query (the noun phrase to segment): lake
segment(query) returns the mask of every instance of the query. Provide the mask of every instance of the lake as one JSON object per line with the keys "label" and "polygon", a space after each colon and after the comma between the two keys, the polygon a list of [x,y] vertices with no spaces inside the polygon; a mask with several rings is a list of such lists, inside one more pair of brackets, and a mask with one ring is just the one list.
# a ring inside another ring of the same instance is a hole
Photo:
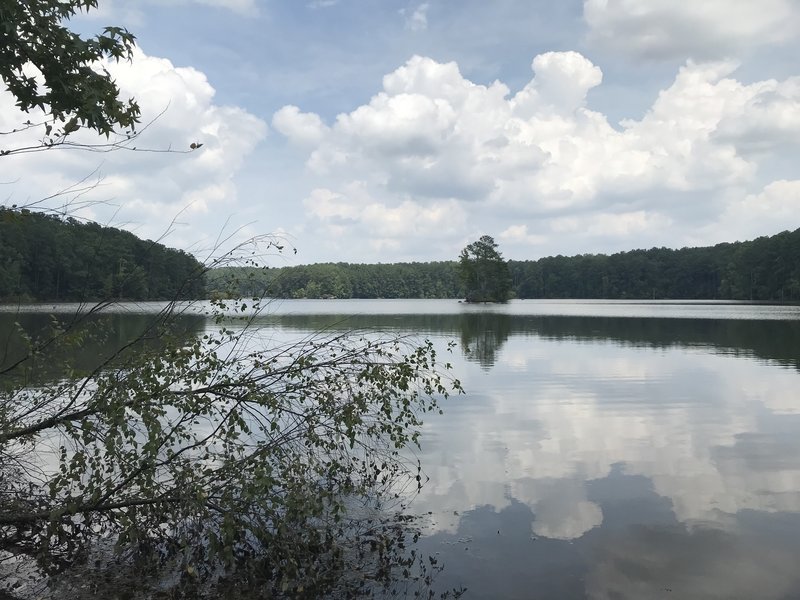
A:
{"label": "lake", "polygon": [[[444,402],[444,416],[428,416],[418,456],[428,480],[409,508],[425,518],[421,550],[438,556],[445,566],[436,587],[468,587],[467,598],[648,599],[652,598],[789,599],[800,595],[800,307],[708,302],[641,302],[515,301],[503,306],[470,306],[443,300],[354,301],[276,301],[257,323],[271,334],[290,337],[321,329],[359,329],[430,337],[443,350],[450,339],[457,343],[450,360],[467,393]],[[158,305],[140,305],[114,317],[121,326]],[[200,332],[204,328],[193,321],[186,331]],[[33,321],[44,314],[33,311],[23,317]]]}

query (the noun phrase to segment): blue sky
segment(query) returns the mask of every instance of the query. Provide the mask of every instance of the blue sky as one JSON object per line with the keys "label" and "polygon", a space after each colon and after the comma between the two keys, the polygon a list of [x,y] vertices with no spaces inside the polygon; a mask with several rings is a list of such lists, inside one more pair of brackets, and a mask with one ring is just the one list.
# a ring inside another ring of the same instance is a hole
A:
{"label": "blue sky", "polygon": [[[52,152],[3,160],[8,203],[32,202],[86,178],[100,184],[77,202],[67,193],[51,205],[70,204],[80,215],[130,229],[204,255],[221,235],[234,243],[259,234],[279,233],[299,251],[278,264],[332,261],[369,262],[454,259],[465,244],[486,233],[496,237],[506,257],[535,259],[543,255],[610,252],[641,247],[701,245],[771,234],[800,227],[800,75],[795,57],[800,55],[800,3],[796,0],[706,0],[696,4],[661,0],[482,1],[260,0],[100,1],[100,9],[74,23],[85,32],[109,24],[126,25],[139,39],[135,61],[109,67],[123,90],[140,100],[147,120],[165,111],[141,137],[142,146],[184,148],[194,140],[205,145],[192,155],[81,155]],[[20,122],[9,96],[0,94],[0,125]]]}

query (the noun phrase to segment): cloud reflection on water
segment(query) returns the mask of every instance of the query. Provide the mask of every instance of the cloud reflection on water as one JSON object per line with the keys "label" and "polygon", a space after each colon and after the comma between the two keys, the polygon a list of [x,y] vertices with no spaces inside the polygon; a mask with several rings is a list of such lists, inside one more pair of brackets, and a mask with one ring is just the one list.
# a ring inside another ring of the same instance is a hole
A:
{"label": "cloud reflection on water", "polygon": [[[431,540],[463,536],[464,519],[487,519],[488,512],[499,515],[520,505],[530,509],[529,537],[577,544],[591,555],[568,560],[569,569],[586,576],[584,592],[591,598],[662,598],[665,589],[674,589],[678,597],[727,598],[781,598],[800,587],[794,567],[800,557],[799,544],[775,545],[763,530],[742,528],[742,514],[755,513],[775,520],[800,513],[800,407],[796,392],[800,378],[796,370],[736,353],[712,353],[705,347],[644,347],[599,340],[593,342],[511,335],[490,371],[459,363],[468,397],[450,402],[443,419],[429,421],[423,440],[423,464],[431,479],[414,503],[415,510],[432,511]],[[609,508],[631,500],[622,494],[612,502],[598,500],[592,492],[598,483],[639,476],[649,483],[649,497],[638,504],[664,500],[671,522],[668,527],[655,526],[646,515],[618,529],[608,519]],[[506,569],[498,548],[488,545],[482,568]],[[793,520],[794,533],[800,533],[799,518]],[[572,597],[559,587],[558,597]]]}
{"label": "cloud reflection on water", "polygon": [[[791,404],[799,380],[796,372],[745,359],[682,349],[645,350],[606,343],[580,345],[530,338],[512,338],[488,378],[472,373],[463,380],[471,396],[450,405],[445,419],[431,422],[422,444],[437,448],[427,467],[431,481],[416,502],[437,503],[457,481],[461,509],[488,504],[502,510],[513,498],[537,509],[536,532],[560,539],[576,538],[600,523],[598,509],[576,490],[587,481],[606,477],[614,464],[623,464],[625,473],[650,478],[657,493],[670,499],[677,518],[683,523],[721,521],[720,513],[735,513],[743,509],[800,511],[800,437],[783,436],[781,441],[764,429],[771,414],[800,415],[800,403]],[[547,501],[555,482],[561,481],[560,503]]]}

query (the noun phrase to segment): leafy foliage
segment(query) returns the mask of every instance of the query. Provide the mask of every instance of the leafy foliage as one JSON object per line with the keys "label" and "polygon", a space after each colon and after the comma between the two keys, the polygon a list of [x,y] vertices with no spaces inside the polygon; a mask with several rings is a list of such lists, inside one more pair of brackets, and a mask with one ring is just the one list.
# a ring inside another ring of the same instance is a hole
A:
{"label": "leafy foliage", "polygon": [[[59,570],[90,569],[97,562],[142,570],[172,584],[174,594],[214,594],[226,587],[261,597],[370,593],[400,577],[408,585],[420,557],[405,554],[405,537],[414,531],[386,508],[402,497],[404,481],[419,485],[423,477],[417,464],[407,462],[401,450],[417,443],[423,414],[439,410],[438,400],[461,388],[457,380],[444,380],[431,342],[409,347],[399,340],[342,334],[326,338],[316,335],[277,345],[251,325],[255,314],[249,303],[218,304],[206,333],[188,341],[171,330],[176,305],[171,305],[154,319],[147,331],[84,374],[65,367],[65,377],[53,383],[9,385],[0,388],[0,474],[0,550],[37,559],[41,572],[55,578]],[[69,349],[89,334],[79,317],[66,329],[56,320],[49,336],[31,341],[27,360],[35,361],[58,345]],[[11,366],[9,373],[26,367],[24,359]],[[158,347],[141,342],[157,337]]]}
{"label": "leafy foliage", "polygon": [[497,249],[498,245],[491,236],[485,235],[478,240],[470,244],[461,251],[459,265],[459,272],[466,288],[466,302],[504,302],[508,300],[511,289],[511,279],[509,273],[508,266]]}
{"label": "leafy foliage", "polygon": [[[135,37],[122,27],[106,27],[101,34],[85,38],[67,28],[63,23],[77,14],[97,7],[97,0],[0,0],[0,77],[17,101],[17,106],[26,113],[38,108],[46,115],[46,145],[55,143],[81,127],[85,127],[107,136],[119,128],[132,132],[140,117],[140,108],[133,99],[120,100],[120,90],[101,64],[104,59],[118,60],[131,58]],[[5,155],[11,150],[1,150]]]}

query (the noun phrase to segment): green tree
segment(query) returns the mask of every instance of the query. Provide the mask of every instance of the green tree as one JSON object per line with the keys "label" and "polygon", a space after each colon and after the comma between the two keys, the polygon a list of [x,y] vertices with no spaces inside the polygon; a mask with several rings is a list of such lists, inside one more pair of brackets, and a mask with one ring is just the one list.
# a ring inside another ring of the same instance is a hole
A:
{"label": "green tree", "polygon": [[511,289],[511,278],[508,264],[497,250],[498,246],[492,237],[485,235],[478,240],[465,247],[460,254],[459,271],[465,286],[467,302],[507,302]]}
{"label": "green tree", "polygon": [[97,7],[97,0],[0,0],[0,77],[17,101],[17,105],[24,113],[38,109],[45,115],[41,122],[25,122],[19,129],[42,127],[45,133],[40,146],[0,147],[0,155],[46,149],[65,142],[68,135],[84,126],[106,136],[119,131],[131,135],[140,115],[139,107],[133,99],[121,100],[119,89],[107,71],[97,66],[104,59],[130,59],[134,44],[134,36],[122,27],[106,27],[103,32],[92,37],[83,37],[67,28],[63,23],[82,11],[88,11]]}

